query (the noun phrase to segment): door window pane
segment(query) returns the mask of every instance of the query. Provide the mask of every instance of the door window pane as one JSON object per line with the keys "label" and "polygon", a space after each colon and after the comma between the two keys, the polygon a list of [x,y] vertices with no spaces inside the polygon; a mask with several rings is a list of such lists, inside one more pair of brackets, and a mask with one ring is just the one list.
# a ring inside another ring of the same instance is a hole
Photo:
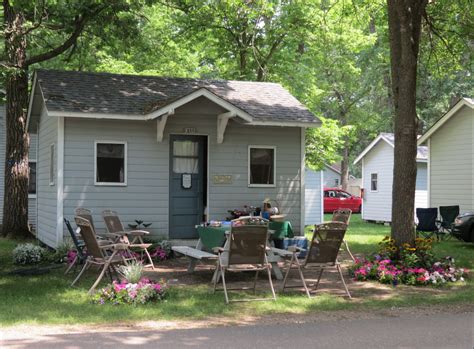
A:
{"label": "door window pane", "polygon": [[275,185],[274,174],[274,162],[275,150],[272,148],[250,148],[250,167],[250,184]]}
{"label": "door window pane", "polygon": [[101,183],[125,183],[125,144],[119,144],[97,143],[97,156],[96,163],[97,167],[96,174],[96,182]]}
{"label": "door window pane", "polygon": [[199,143],[190,141],[173,141],[173,173],[186,173],[197,174],[199,166]]}
{"label": "door window pane", "polygon": [[197,142],[187,141],[174,141],[173,144],[173,155],[176,156],[182,156],[197,157],[198,155],[198,144]]}
{"label": "door window pane", "polygon": [[186,173],[197,174],[198,172],[198,159],[196,158],[186,158],[174,157],[173,162],[173,172],[176,173]]}

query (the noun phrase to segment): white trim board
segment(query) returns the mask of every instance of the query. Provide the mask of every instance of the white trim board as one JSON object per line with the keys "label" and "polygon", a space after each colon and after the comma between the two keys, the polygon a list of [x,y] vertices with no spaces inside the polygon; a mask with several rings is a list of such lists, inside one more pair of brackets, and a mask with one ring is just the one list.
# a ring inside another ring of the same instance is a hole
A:
{"label": "white trim board", "polygon": [[57,211],[56,234],[56,242],[58,247],[62,243],[63,239],[63,212],[64,208],[63,204],[64,194],[64,118],[60,117],[58,120],[58,127],[57,150],[57,169],[56,173],[57,191]]}
{"label": "white trim board", "polygon": [[[305,130],[306,129],[302,128],[300,134],[300,149],[301,155],[300,153],[301,158],[300,169],[300,235],[304,237],[305,223],[305,187],[306,189],[305,180]],[[276,182],[276,177],[275,180]]]}

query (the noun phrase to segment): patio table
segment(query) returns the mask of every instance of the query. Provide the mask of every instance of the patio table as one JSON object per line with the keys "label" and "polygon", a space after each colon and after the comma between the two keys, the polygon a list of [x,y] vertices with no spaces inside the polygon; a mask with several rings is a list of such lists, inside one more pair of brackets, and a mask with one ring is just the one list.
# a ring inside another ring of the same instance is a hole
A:
{"label": "patio table", "polygon": [[282,249],[283,247],[283,240],[286,238],[293,238],[294,236],[293,230],[290,221],[273,221],[269,223],[269,230],[273,231],[272,237],[271,237],[273,241],[276,248]]}

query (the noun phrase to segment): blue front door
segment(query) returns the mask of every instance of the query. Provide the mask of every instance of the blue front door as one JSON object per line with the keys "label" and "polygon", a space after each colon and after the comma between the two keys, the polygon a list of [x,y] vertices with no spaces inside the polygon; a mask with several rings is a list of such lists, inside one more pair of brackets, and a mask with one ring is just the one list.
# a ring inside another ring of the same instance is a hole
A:
{"label": "blue front door", "polygon": [[170,238],[177,239],[182,239],[197,238],[197,234],[195,226],[203,221],[206,198],[207,168],[207,136],[170,135],[170,223],[169,232]]}

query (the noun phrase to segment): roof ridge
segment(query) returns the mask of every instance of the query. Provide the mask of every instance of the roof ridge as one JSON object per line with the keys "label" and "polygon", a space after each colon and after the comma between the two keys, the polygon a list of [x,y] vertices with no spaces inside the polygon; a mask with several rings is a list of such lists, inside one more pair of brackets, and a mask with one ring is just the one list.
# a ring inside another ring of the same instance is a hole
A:
{"label": "roof ridge", "polygon": [[187,77],[179,77],[156,75],[118,73],[104,72],[89,71],[67,70],[51,69],[37,68],[34,72],[42,72],[67,73],[94,75],[125,77],[137,77],[161,79],[176,80],[188,81],[205,82],[223,82],[246,83],[260,84],[273,85],[277,85],[285,89],[281,83],[275,82],[260,81],[244,80],[238,80],[216,79],[195,78]]}

